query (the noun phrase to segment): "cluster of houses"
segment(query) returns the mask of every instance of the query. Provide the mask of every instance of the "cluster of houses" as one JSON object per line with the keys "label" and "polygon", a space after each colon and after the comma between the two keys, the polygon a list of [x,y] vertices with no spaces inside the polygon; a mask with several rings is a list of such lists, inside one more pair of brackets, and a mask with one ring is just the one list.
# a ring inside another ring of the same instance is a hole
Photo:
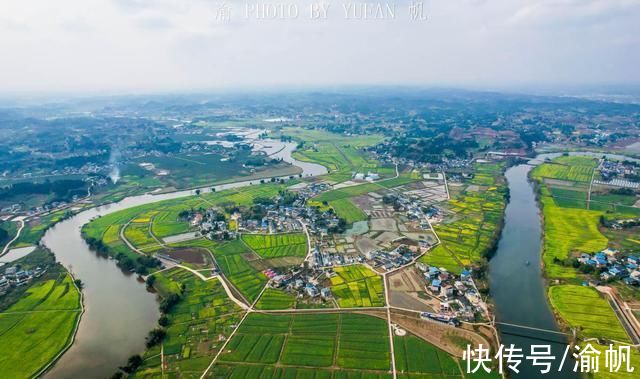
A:
{"label": "cluster of houses", "polygon": [[384,251],[376,250],[365,253],[365,258],[372,267],[376,268],[380,268],[385,271],[389,271],[401,267],[410,263],[414,260],[417,255],[417,250],[409,248],[405,245],[401,245],[390,251]]}
{"label": "cluster of houses", "polygon": [[577,261],[581,264],[593,267],[600,272],[600,279],[605,281],[616,280],[623,280],[626,284],[640,286],[640,257],[636,256],[623,256],[615,249],[608,248],[594,254],[589,254],[583,253]]}
{"label": "cluster of houses", "polygon": [[13,266],[5,269],[4,275],[0,277],[0,295],[4,295],[12,287],[18,287],[24,285],[28,283],[33,279],[39,277],[47,271],[37,267],[33,270],[22,270],[17,266]]}
{"label": "cluster of houses", "polygon": [[265,275],[270,279],[270,285],[274,288],[282,288],[287,292],[293,294],[298,298],[307,298],[313,300],[330,300],[332,296],[330,288],[321,286],[319,278],[325,272],[313,270],[306,270],[302,269],[283,274],[279,274],[272,269],[264,270]]}
{"label": "cluster of houses", "polygon": [[445,269],[427,265],[420,262],[415,265],[422,273],[429,293],[440,300],[440,314],[447,317],[453,317],[468,321],[473,321],[476,314],[482,312],[483,302],[480,295],[477,291],[469,270],[464,269],[458,277]]}
{"label": "cluster of houses", "polygon": [[261,220],[239,219],[239,229],[251,232],[283,233],[300,231],[303,228],[297,218],[300,214],[300,210],[294,207],[283,207],[267,206],[267,214]]}

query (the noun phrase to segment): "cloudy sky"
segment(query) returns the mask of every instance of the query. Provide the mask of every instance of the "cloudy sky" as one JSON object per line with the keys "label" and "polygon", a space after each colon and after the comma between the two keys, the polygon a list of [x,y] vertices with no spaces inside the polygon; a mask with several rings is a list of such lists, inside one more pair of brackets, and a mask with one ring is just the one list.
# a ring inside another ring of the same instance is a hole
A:
{"label": "cloudy sky", "polygon": [[39,92],[127,92],[235,88],[385,84],[497,88],[529,85],[612,84],[640,84],[640,0],[427,0],[423,2],[426,21],[411,21],[410,0],[381,1],[395,7],[395,18],[361,20],[345,17],[344,7],[360,7],[363,2],[344,0],[324,0],[330,4],[327,19],[315,20],[309,17],[309,5],[316,0],[282,0],[297,5],[299,16],[294,19],[256,19],[255,12],[246,17],[246,5],[280,4],[278,0],[1,0],[0,8],[0,91]]}

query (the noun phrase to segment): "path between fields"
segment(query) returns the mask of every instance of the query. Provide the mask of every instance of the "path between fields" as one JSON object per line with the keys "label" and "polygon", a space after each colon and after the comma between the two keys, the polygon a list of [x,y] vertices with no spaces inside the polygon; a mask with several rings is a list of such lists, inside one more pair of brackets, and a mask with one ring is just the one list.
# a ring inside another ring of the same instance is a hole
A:
{"label": "path between fields", "polygon": [[10,246],[19,238],[21,233],[25,226],[24,219],[20,218],[16,220],[19,224],[19,228],[17,230],[16,236],[7,243],[4,247],[0,255],[1,256],[5,255],[8,251]]}

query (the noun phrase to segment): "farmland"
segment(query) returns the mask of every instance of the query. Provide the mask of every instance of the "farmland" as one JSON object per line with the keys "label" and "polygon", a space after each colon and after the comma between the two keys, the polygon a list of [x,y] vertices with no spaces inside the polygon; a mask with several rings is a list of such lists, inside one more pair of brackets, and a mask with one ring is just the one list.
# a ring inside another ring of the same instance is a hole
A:
{"label": "farmland", "polygon": [[551,303],[558,311],[566,322],[572,327],[580,329],[580,332],[586,336],[595,337],[601,337],[625,342],[629,341],[627,335],[607,301],[602,298],[594,288],[575,285],[561,285],[550,287],[549,292]]}
{"label": "farmland", "polygon": [[242,235],[243,242],[253,250],[261,257],[266,259],[284,257],[304,257],[307,253],[307,242],[305,234],[301,233],[289,233],[287,234],[246,234]]}
{"label": "farmland", "polygon": [[39,282],[29,288],[24,297],[0,314],[0,370],[4,377],[30,377],[34,375],[53,359],[67,346],[74,333],[77,320],[80,316],[80,295],[71,278],[68,274],[62,273],[59,277]]}
{"label": "farmland", "polygon": [[467,188],[444,204],[453,215],[449,220],[433,226],[442,242],[441,247],[427,254],[422,258],[423,262],[444,267],[455,272],[460,272],[463,267],[467,267],[484,259],[493,247],[499,235],[505,203],[506,192],[502,176],[503,165],[497,164],[476,164],[474,177],[467,184]]}
{"label": "farmland", "polygon": [[266,276],[251,266],[243,256],[250,251],[248,247],[241,242],[236,240],[217,247],[213,250],[217,261],[222,271],[232,284],[251,302],[255,300],[267,281]]}
{"label": "farmland", "polygon": [[[323,368],[334,370],[364,370],[379,374],[386,374],[390,367],[388,329],[384,320],[364,315],[346,314],[316,314],[272,315],[252,313],[248,316],[227,346],[215,370],[231,370],[235,372],[245,363],[261,364],[289,369],[300,368]],[[271,371],[274,367],[262,368]],[[326,377],[331,377],[329,370]]]}
{"label": "farmland", "polygon": [[553,162],[543,164],[535,168],[532,172],[532,176],[537,179],[547,178],[571,181],[576,182],[590,182],[597,164],[597,159],[591,157],[575,156],[562,156],[554,159]]}
{"label": "farmland", "polygon": [[343,199],[339,199],[331,201],[328,203],[331,208],[333,208],[336,214],[337,215],[345,220],[347,224],[351,224],[355,222],[367,220],[367,215],[350,200],[347,198]]}
{"label": "farmland", "polygon": [[[179,295],[180,299],[167,314],[168,322],[166,329],[166,336],[163,342],[163,350],[165,366],[164,373],[171,376],[178,375],[184,377],[197,377],[205,370],[212,358],[219,350],[223,342],[219,336],[228,336],[233,329],[232,325],[237,323],[242,315],[240,308],[227,297],[222,286],[218,280],[202,281],[190,272],[177,268],[155,275],[156,279],[154,286],[161,296],[166,297],[171,294]],[[159,376],[162,371],[159,358],[160,346],[155,346],[145,351],[143,364],[135,376],[141,378],[151,378]]]}
{"label": "farmland", "polygon": [[451,375],[458,376],[462,375],[461,369],[456,361],[449,354],[422,340],[412,335],[402,336],[394,336],[394,347],[396,362],[396,369],[399,374],[423,374],[449,376]]}
{"label": "farmland", "polygon": [[376,307],[384,305],[384,293],[382,280],[377,274],[366,267],[361,265],[354,265],[352,266],[338,267],[334,269],[336,275],[331,278],[331,289],[335,297],[337,297],[339,306],[343,308],[358,307]]}

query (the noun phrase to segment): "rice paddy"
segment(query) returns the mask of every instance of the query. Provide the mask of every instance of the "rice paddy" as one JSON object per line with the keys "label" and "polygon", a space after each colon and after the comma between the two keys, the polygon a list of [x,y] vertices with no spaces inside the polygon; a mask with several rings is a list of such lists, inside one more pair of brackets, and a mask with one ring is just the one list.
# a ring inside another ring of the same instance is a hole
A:
{"label": "rice paddy", "polygon": [[243,256],[251,251],[242,241],[236,240],[214,248],[214,254],[219,267],[232,284],[251,302],[255,300],[267,281],[267,277],[261,272],[252,267]]}

